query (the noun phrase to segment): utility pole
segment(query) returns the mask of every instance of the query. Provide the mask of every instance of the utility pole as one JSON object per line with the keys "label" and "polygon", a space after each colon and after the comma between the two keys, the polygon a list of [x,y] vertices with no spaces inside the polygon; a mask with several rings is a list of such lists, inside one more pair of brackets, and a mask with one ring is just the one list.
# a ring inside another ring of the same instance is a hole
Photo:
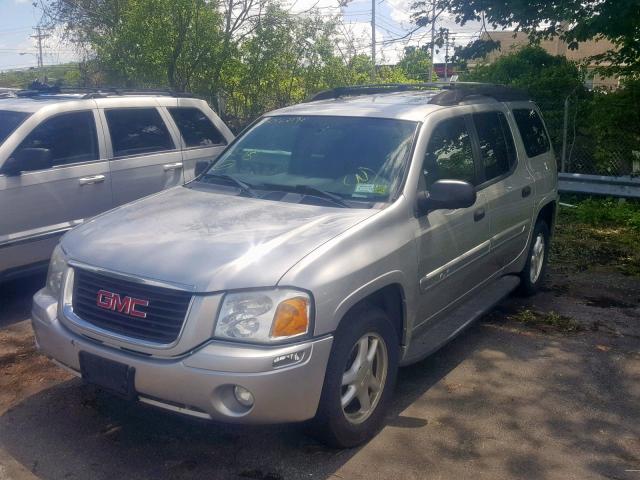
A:
{"label": "utility pole", "polygon": [[432,0],[433,4],[432,9],[431,36],[431,61],[430,65],[428,82],[432,82],[433,78],[435,54],[435,39],[436,7],[436,0]]}
{"label": "utility pole", "polygon": [[37,34],[30,36],[36,39],[38,44],[38,49],[37,62],[41,77],[40,81],[44,82],[43,71],[43,63],[44,65],[43,57],[42,40],[49,37],[49,34],[43,34],[40,26],[36,27]]}
{"label": "utility pole", "polygon": [[447,82],[448,80],[448,62],[449,56],[448,58],[449,44],[449,29],[446,29],[445,36],[445,56],[444,77],[444,81]]}
{"label": "utility pole", "polygon": [[376,77],[376,23],[376,0],[372,0],[371,7],[372,12],[371,15],[371,36],[372,40],[371,47],[372,68],[371,75],[371,81],[375,83]]}

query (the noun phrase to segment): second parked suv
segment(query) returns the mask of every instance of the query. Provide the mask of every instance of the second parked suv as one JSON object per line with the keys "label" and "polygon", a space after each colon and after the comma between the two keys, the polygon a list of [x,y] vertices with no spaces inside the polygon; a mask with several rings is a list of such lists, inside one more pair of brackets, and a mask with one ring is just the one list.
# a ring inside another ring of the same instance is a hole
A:
{"label": "second parked suv", "polygon": [[47,263],[54,247],[63,233],[87,219],[114,207],[173,186],[193,180],[198,163],[201,169],[217,156],[234,136],[204,101],[170,94],[105,90],[86,93],[39,91],[18,92],[18,96],[0,99],[0,279],[24,273]]}
{"label": "second parked suv", "polygon": [[85,379],[128,398],[195,417],[245,423],[309,422],[317,435],[332,445],[349,448],[369,439],[381,426],[399,368],[423,358],[439,348],[517,287],[524,294],[536,292],[544,275],[558,198],[555,157],[537,106],[518,93],[501,87],[476,85],[413,85],[338,89],[318,95],[314,101],[268,113],[231,144],[204,174],[191,183],[127,205],[92,220],[66,234],[52,256],[46,287],[35,295],[32,317],[39,349]]}

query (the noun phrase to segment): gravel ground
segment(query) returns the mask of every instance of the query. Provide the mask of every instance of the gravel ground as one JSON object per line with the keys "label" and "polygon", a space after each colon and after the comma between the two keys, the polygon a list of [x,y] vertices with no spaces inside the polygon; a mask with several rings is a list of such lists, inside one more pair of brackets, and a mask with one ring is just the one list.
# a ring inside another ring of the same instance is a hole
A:
{"label": "gravel ground", "polygon": [[546,290],[531,299],[510,299],[435,355],[401,371],[393,406],[383,431],[363,448],[341,451],[329,450],[303,434],[297,426],[253,427],[231,426],[195,421],[136,404],[130,404],[86,386],[35,352],[29,318],[30,296],[44,280],[40,277],[0,286],[0,479],[111,479],[115,478],[292,480],[297,479],[513,479],[582,479],[599,478],[640,479],[640,279],[603,271],[577,273],[552,272]]}

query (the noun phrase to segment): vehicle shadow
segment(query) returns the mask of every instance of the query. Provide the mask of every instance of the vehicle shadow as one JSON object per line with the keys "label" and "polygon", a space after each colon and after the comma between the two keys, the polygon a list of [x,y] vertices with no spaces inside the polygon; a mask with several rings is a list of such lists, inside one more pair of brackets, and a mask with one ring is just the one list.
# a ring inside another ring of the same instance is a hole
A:
{"label": "vehicle shadow", "polygon": [[41,288],[45,285],[46,278],[46,274],[42,273],[22,278],[4,282],[0,282],[0,323],[0,329],[30,318],[30,314],[33,295]]}
{"label": "vehicle shadow", "polygon": [[[74,379],[34,395],[8,411],[0,419],[0,447],[41,478],[51,479],[64,478],[185,478],[205,476],[209,479],[248,478],[266,479],[325,478],[330,476],[360,450],[357,449],[339,451],[325,447],[306,435],[301,425],[261,426],[230,425],[201,421],[176,415],[137,403],[131,403],[105,393]],[[388,422],[400,428],[414,428],[424,424],[424,420],[398,415],[410,404],[462,361],[476,348],[479,336],[478,332],[463,335],[439,352],[423,362],[401,370]]]}
{"label": "vehicle shadow", "polygon": [[[640,434],[633,420],[640,417],[640,402],[632,380],[611,359],[595,365],[578,346],[565,347],[563,342],[526,337],[491,324],[479,323],[429,358],[400,372],[394,400],[383,433],[363,448],[339,451],[327,448],[303,434],[300,426],[251,426],[229,425],[194,420],[119,399],[72,380],[29,397],[0,417],[0,447],[41,479],[80,478],[144,478],[165,479],[181,478],[286,480],[308,478],[430,478],[431,472],[444,471],[440,478],[467,477],[470,464],[487,473],[498,464],[509,478],[559,478],[560,458],[585,450],[591,462],[579,466],[592,474],[625,478],[621,465],[640,468],[640,457],[630,444],[613,440]],[[532,365],[546,361],[552,353],[564,362],[552,371],[531,371]],[[352,460],[361,468],[361,475],[333,476]],[[544,450],[549,442],[554,454]],[[527,381],[519,385],[520,375]],[[492,442],[496,448],[484,447]]]}

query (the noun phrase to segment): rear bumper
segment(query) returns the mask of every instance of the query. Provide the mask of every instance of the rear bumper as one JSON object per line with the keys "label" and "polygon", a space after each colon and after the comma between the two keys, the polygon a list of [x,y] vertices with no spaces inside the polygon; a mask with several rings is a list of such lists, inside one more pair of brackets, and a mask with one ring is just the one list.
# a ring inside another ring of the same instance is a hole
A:
{"label": "rear bumper", "polygon": [[[49,295],[46,290],[40,290],[34,297],[32,320],[38,346],[43,353],[77,373],[80,369],[78,352],[85,351],[135,368],[135,387],[139,400],[159,407],[202,418],[241,423],[279,423],[304,421],[313,417],[317,409],[333,339],[329,336],[298,344],[274,347],[258,347],[212,341],[195,350],[177,358],[159,358],[142,355],[107,346],[74,333],[58,321],[56,299]],[[234,385],[239,385],[249,390],[254,396],[254,406],[247,408],[238,403],[233,394]],[[281,368],[273,368],[275,358],[291,354],[298,359],[294,364]]]}

